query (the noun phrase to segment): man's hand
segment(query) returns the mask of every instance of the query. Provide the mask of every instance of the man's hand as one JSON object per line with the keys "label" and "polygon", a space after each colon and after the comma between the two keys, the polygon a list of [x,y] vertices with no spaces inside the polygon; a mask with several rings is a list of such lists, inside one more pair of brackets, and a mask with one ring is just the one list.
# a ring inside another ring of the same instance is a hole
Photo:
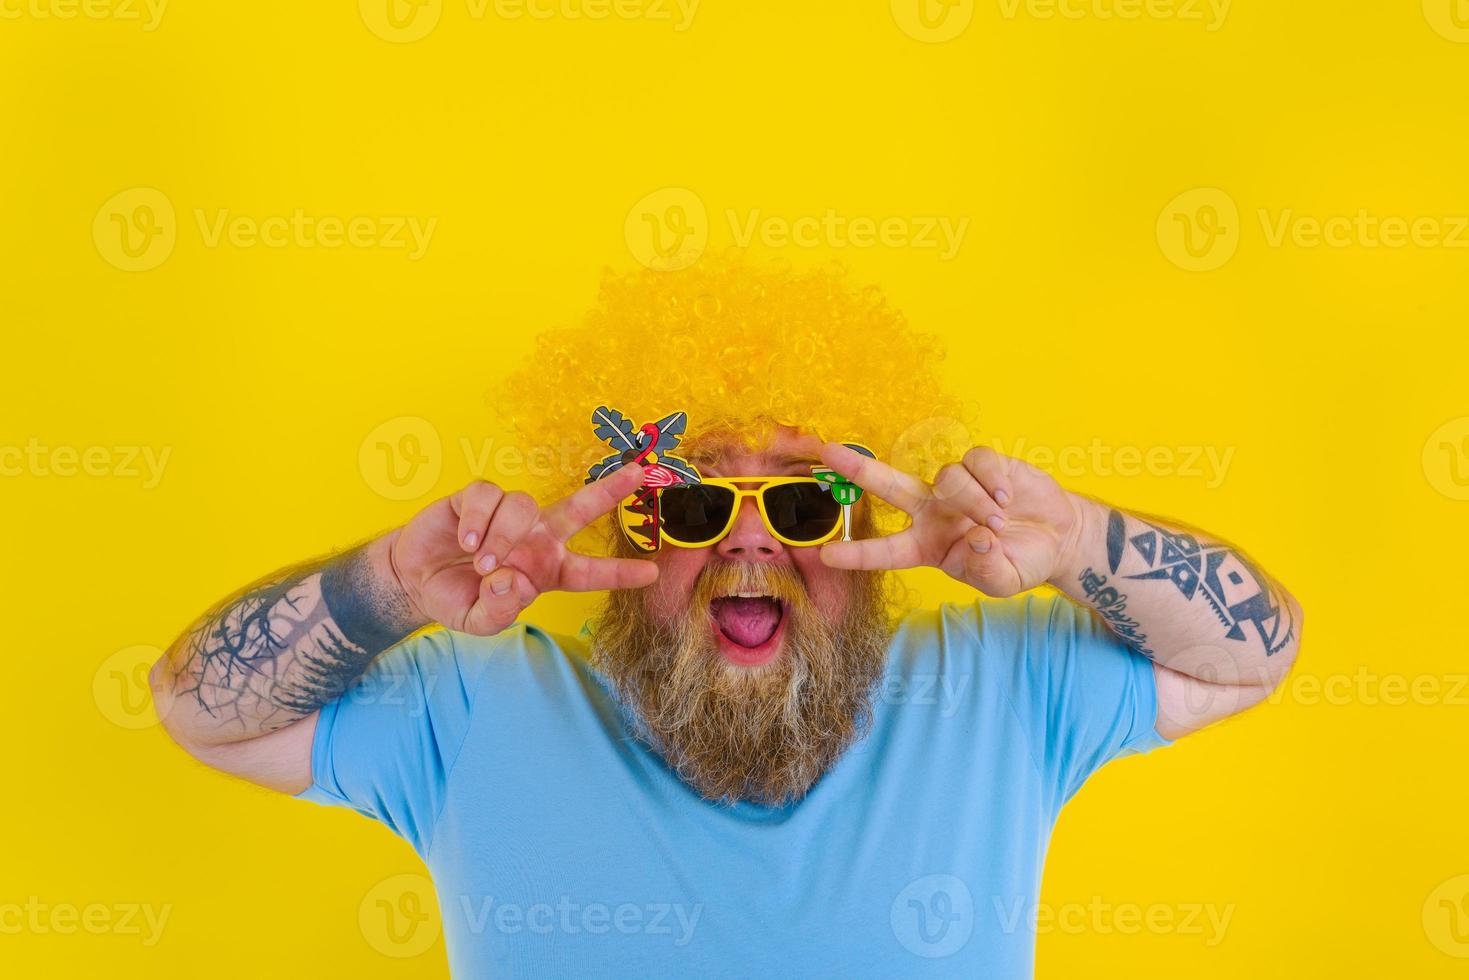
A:
{"label": "man's hand", "polygon": [[853,569],[900,569],[931,565],[991,596],[1006,597],[1043,584],[1064,567],[1081,531],[1083,501],[1061,488],[1051,476],[1028,464],[985,447],[971,448],[960,463],[943,466],[932,485],[838,444],[828,443],[821,452],[823,462],[853,482],[912,516],[911,526],[896,534],[865,540],[827,543],[820,554],[825,565]]}
{"label": "man's hand", "polygon": [[540,593],[551,590],[588,591],[645,587],[657,579],[657,567],[652,561],[587,556],[571,551],[566,543],[574,534],[614,508],[641,483],[643,468],[633,463],[543,509],[527,493],[507,491],[481,480],[424,508],[405,527],[393,533],[387,553],[392,570],[407,597],[422,617],[458,631],[491,636],[507,627]]}

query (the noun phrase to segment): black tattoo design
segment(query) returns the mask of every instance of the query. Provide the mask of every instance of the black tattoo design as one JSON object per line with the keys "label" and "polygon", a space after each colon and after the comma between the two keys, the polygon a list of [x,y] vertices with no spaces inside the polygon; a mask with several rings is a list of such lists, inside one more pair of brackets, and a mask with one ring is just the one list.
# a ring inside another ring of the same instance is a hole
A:
{"label": "black tattoo design", "polygon": [[1088,566],[1081,574],[1079,581],[1085,594],[1116,635],[1127,643],[1130,648],[1152,660],[1155,654],[1146,646],[1147,636],[1140,630],[1140,624],[1126,613],[1128,596],[1109,585],[1107,576],[1096,573]]}
{"label": "black tattoo design", "polygon": [[378,654],[410,633],[406,599],[399,595],[385,595],[373,586],[367,556],[360,548],[320,567],[294,569],[272,581],[261,583],[213,610],[183,642],[175,672],[179,678],[178,696],[192,695],[204,711],[224,724],[262,733],[283,728],[342,695]]}
{"label": "black tattoo design", "polygon": [[1238,552],[1225,545],[1202,543],[1191,534],[1171,531],[1142,520],[1144,530],[1127,538],[1124,515],[1114,509],[1109,516],[1107,535],[1108,564],[1112,573],[1117,573],[1128,545],[1146,563],[1148,571],[1120,577],[1131,580],[1162,580],[1171,582],[1187,601],[1201,595],[1226,630],[1226,639],[1244,642],[1251,633],[1258,636],[1267,656],[1279,652],[1294,639],[1293,613],[1277,587]]}

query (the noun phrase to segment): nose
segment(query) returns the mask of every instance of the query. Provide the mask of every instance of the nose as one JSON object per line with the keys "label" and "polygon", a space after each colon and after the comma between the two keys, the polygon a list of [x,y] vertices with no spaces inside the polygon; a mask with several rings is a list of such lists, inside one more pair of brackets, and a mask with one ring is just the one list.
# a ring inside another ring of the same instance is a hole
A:
{"label": "nose", "polygon": [[715,545],[716,551],[721,557],[729,560],[766,561],[780,557],[783,553],[783,545],[770,534],[758,512],[758,504],[752,499],[746,498],[741,500],[734,524],[729,534]]}

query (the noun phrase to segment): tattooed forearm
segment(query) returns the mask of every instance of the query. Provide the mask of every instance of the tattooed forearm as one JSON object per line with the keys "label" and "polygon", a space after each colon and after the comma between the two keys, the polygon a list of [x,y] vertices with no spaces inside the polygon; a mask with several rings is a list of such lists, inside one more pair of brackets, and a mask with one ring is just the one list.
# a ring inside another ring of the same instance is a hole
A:
{"label": "tattooed forearm", "polygon": [[288,570],[219,605],[177,643],[170,656],[174,696],[194,705],[209,726],[221,732],[251,736],[283,728],[340,696],[377,655],[416,628],[406,598],[374,576],[366,547],[328,561]]}
{"label": "tattooed forearm", "polygon": [[1226,640],[1242,642],[1257,638],[1266,656],[1277,654],[1295,639],[1295,623],[1291,608],[1279,587],[1240,553],[1226,545],[1203,542],[1193,534],[1172,530],[1135,517],[1131,529],[1124,513],[1114,509],[1108,515],[1106,542],[1108,568],[1115,575],[1130,555],[1136,560],[1128,563],[1138,571],[1118,577],[1136,581],[1156,580],[1170,583],[1184,600],[1204,602],[1219,622]]}
{"label": "tattooed forearm", "polygon": [[1085,595],[1092,603],[1097,612],[1115,633],[1137,652],[1152,659],[1154,655],[1147,645],[1147,637],[1137,620],[1127,614],[1128,596],[1109,584],[1107,576],[1096,574],[1089,565],[1080,575],[1079,583]]}
{"label": "tattooed forearm", "polygon": [[1293,663],[1300,639],[1300,606],[1293,598],[1235,547],[1165,519],[1126,513],[1085,497],[1082,501],[1077,533],[1050,582],[1078,602],[1088,606],[1106,627],[1132,650],[1177,673],[1210,683],[1265,687],[1278,683]]}

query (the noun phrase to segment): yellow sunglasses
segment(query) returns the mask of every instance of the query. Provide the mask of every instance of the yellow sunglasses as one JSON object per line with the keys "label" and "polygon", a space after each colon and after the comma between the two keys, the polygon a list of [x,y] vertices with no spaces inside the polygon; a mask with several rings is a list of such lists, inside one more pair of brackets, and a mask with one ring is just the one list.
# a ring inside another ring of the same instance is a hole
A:
{"label": "yellow sunglasses", "polygon": [[698,483],[682,483],[666,487],[648,488],[627,499],[619,510],[623,531],[634,546],[646,552],[656,551],[661,540],[682,548],[707,547],[723,539],[732,529],[744,497],[755,497],[762,522],[773,537],[789,546],[804,547],[819,545],[835,538],[843,529],[844,509],[828,480],[802,476],[707,478]]}

